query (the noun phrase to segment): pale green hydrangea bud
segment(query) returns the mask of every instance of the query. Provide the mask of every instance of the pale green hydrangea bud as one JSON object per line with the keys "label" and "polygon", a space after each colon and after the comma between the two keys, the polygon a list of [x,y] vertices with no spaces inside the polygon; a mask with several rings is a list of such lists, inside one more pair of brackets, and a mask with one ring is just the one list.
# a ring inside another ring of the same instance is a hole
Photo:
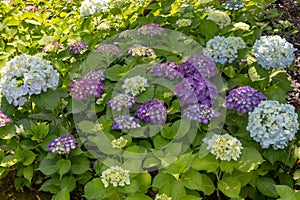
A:
{"label": "pale green hydrangea bud", "polygon": [[126,145],[128,141],[128,140],[122,137],[121,137],[117,139],[114,139],[111,143],[113,148],[116,148],[121,149],[126,146]]}
{"label": "pale green hydrangea bud", "polygon": [[126,78],[122,86],[122,90],[123,88],[126,94],[130,94],[134,96],[136,96],[140,94],[141,93],[147,89],[145,88],[150,86],[149,85],[146,78],[142,77],[138,75],[139,76],[137,76],[130,78]]}
{"label": "pale green hydrangea bud", "polygon": [[105,188],[107,188],[110,184],[114,187],[129,185],[130,185],[130,178],[129,171],[122,168],[118,166],[114,166],[102,172],[101,179],[102,183],[103,183]]}
{"label": "pale green hydrangea bud", "polygon": [[153,200],[172,200],[172,198],[167,196],[166,194],[156,194],[155,199]]}
{"label": "pale green hydrangea bud", "polygon": [[192,21],[189,19],[180,19],[176,21],[176,24],[180,27],[186,27],[191,25]]}
{"label": "pale green hydrangea bud", "polygon": [[237,29],[239,29],[243,30],[248,31],[250,27],[249,25],[243,22],[237,22],[239,23],[235,23],[233,26]]}
{"label": "pale green hydrangea bud", "polygon": [[214,21],[221,29],[226,26],[230,24],[231,22],[231,20],[227,13],[219,10],[216,10],[209,12],[207,19],[210,20]]}

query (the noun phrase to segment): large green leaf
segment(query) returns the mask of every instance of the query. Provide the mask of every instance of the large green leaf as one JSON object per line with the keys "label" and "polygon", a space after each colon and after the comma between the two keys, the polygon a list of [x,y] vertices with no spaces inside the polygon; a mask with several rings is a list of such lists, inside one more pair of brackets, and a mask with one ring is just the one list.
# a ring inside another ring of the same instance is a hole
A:
{"label": "large green leaf", "polygon": [[233,177],[228,177],[224,178],[218,182],[218,189],[222,192],[227,196],[233,198],[238,198],[241,188],[241,184],[237,178]]}
{"label": "large green leaf", "polygon": [[170,184],[176,181],[176,179],[173,175],[166,173],[160,172],[162,173],[157,174],[153,179],[152,186],[153,189],[157,190],[163,186],[163,185]]}
{"label": "large green leaf", "polygon": [[246,147],[242,150],[242,154],[238,161],[236,162],[235,167],[237,169],[243,172],[249,172],[254,170],[258,168],[259,165],[263,163],[264,160],[263,159],[261,155],[255,148],[251,147]]}
{"label": "large green leaf", "polygon": [[43,174],[47,175],[51,175],[58,171],[57,166],[56,167],[57,160],[53,159],[43,159],[40,163],[38,170],[40,170]]}
{"label": "large green leaf", "polygon": [[54,197],[54,200],[70,200],[70,194],[66,188],[63,188],[62,190],[57,193]]}
{"label": "large green leaf", "polygon": [[278,196],[277,191],[276,193],[276,189],[274,185],[275,185],[275,181],[271,178],[265,177],[259,177],[261,178],[257,179],[256,184],[258,190],[263,194],[269,197],[277,198]]}
{"label": "large green leaf", "polygon": [[71,176],[67,176],[63,178],[61,182],[60,187],[63,188],[61,189],[66,188],[68,192],[72,192],[76,187],[76,181],[75,177]]}
{"label": "large green leaf", "polygon": [[71,168],[71,172],[74,174],[82,174],[89,170],[90,168],[90,160],[89,162],[88,158],[82,156],[78,156],[71,160],[72,162]]}
{"label": "large green leaf", "polygon": [[203,158],[197,157],[199,156],[194,157],[193,162],[192,160],[192,165],[191,165],[193,169],[199,170],[203,170],[209,172],[213,172],[219,167],[219,163],[216,159],[212,154],[206,154],[208,155]]}
{"label": "large green leaf", "polygon": [[84,188],[84,197],[88,200],[99,200],[104,199],[110,196],[113,192],[110,188],[105,188],[100,178],[94,178],[94,179],[87,183]]}
{"label": "large green leaf", "polygon": [[60,101],[60,96],[58,92],[50,89],[49,89],[45,92],[40,93],[42,94],[37,95],[33,95],[31,96],[32,100],[38,107],[43,108],[47,110],[54,111],[54,109]]}
{"label": "large green leaf", "polygon": [[58,172],[60,176],[61,179],[62,177],[62,176],[70,171],[71,165],[71,161],[69,160],[61,159],[57,161],[56,166]]}

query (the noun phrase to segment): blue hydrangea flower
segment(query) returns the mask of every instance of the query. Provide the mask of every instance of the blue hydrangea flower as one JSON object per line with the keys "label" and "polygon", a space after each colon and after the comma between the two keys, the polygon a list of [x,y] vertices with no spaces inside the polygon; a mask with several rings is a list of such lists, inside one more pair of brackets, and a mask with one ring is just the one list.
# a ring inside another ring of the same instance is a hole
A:
{"label": "blue hydrangea flower", "polygon": [[138,106],[137,111],[136,109],[135,115],[146,122],[146,123],[150,124],[150,123],[154,124],[163,125],[165,122],[167,118],[167,110],[164,104],[164,102],[161,102],[156,99],[154,99],[150,101],[142,104]]}
{"label": "blue hydrangea flower", "polygon": [[238,112],[239,112],[243,114],[247,112],[252,111],[260,102],[266,98],[262,93],[249,86],[243,86],[232,90],[229,93],[226,97],[226,107],[229,109],[234,109]]}
{"label": "blue hydrangea flower", "polygon": [[59,74],[49,62],[43,59],[36,57],[24,54],[21,55],[17,56],[16,55],[13,59],[6,63],[5,67],[2,68],[1,72],[0,87],[3,97],[6,97],[7,101],[15,106],[23,106],[26,101],[28,100],[28,96],[41,94],[41,92],[45,92],[49,89],[55,90],[59,83]]}
{"label": "blue hydrangea flower", "polygon": [[222,64],[227,63],[225,62],[232,63],[238,56],[238,50],[241,49],[246,48],[246,44],[245,43],[241,37],[232,37],[226,38],[223,36],[215,36],[213,39],[209,40],[206,44],[206,48],[203,49],[203,54],[208,57],[212,59],[214,62],[218,62]]}
{"label": "blue hydrangea flower", "polygon": [[110,100],[109,99],[108,104],[112,109],[113,110],[121,111],[123,107],[130,109],[132,108],[136,101],[136,97],[126,94],[119,93]]}
{"label": "blue hydrangea flower", "polygon": [[87,44],[81,41],[77,42],[75,42],[71,44],[68,46],[68,50],[70,51],[74,54],[79,54],[85,52],[87,49],[88,51],[88,47]]}
{"label": "blue hydrangea flower", "polygon": [[59,137],[55,139],[48,144],[48,150],[54,154],[67,154],[71,152],[69,151],[76,149],[78,143],[75,139],[73,135],[69,134],[71,135],[62,135]]}
{"label": "blue hydrangea flower", "polygon": [[153,66],[150,71],[151,71],[154,76],[156,76],[171,79],[178,78],[182,78],[184,74],[180,73],[180,69],[177,63],[175,62],[167,62],[165,63],[160,63]]}
{"label": "blue hydrangea flower", "polygon": [[224,9],[233,11],[233,10],[235,11],[240,9],[244,7],[246,4],[245,2],[237,1],[227,1],[221,4],[224,6]]}
{"label": "blue hydrangea flower", "polygon": [[121,130],[125,129],[126,130],[137,128],[138,128],[140,127],[140,123],[138,119],[132,116],[128,115],[121,115],[116,117],[115,116],[113,124],[112,129]]}
{"label": "blue hydrangea flower", "polygon": [[286,39],[276,35],[272,36],[263,36],[258,40],[256,40],[253,47],[256,59],[257,59],[257,63],[261,65],[262,67],[266,69],[275,68],[284,68],[289,67],[292,63],[294,59],[294,51],[296,50],[293,46],[293,45],[286,41]]}
{"label": "blue hydrangea flower", "polygon": [[298,120],[298,116],[295,112],[295,108],[291,105],[287,104],[280,104],[279,102],[271,100],[261,101],[257,107],[251,112],[249,112],[248,123],[246,129],[250,132],[250,136],[257,142],[261,144],[262,148],[268,148],[271,146],[275,149],[284,149],[288,145],[288,141],[293,140],[295,134],[299,128]]}
{"label": "blue hydrangea flower", "polygon": [[4,114],[2,110],[0,110],[0,127],[2,127],[7,126],[5,125],[9,122],[13,122],[14,121],[10,118],[5,114]]}
{"label": "blue hydrangea flower", "polygon": [[138,29],[138,33],[141,35],[146,35],[152,37],[159,35],[162,35],[164,31],[164,27],[163,29],[159,24],[151,23],[149,24],[143,25],[139,28]]}
{"label": "blue hydrangea flower", "polygon": [[199,122],[199,123],[208,124],[212,117],[215,117],[219,116],[219,113],[215,112],[214,109],[209,106],[201,104],[194,104],[189,106],[183,110],[183,117],[184,115],[187,119]]}

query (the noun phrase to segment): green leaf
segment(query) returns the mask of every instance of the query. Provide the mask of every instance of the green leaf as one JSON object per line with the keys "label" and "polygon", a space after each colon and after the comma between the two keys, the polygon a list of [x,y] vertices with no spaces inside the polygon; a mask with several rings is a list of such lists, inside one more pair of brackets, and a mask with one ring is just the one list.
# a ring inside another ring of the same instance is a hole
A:
{"label": "green leaf", "polygon": [[58,172],[60,176],[61,179],[62,177],[62,176],[70,171],[71,167],[71,161],[69,160],[61,159],[56,163],[56,167]]}
{"label": "green leaf", "polygon": [[45,181],[40,188],[39,191],[41,191],[53,193],[55,194],[59,192],[62,189],[58,186],[53,184],[53,180],[52,179],[48,179],[50,180]]}
{"label": "green leaf", "polygon": [[265,78],[266,77],[261,77],[261,76],[258,72],[256,68],[254,66],[250,66],[252,67],[249,67],[248,73],[250,78],[253,82],[258,81],[264,80]]}
{"label": "green leaf", "polygon": [[28,150],[25,150],[23,153],[24,158],[22,162],[23,162],[24,165],[27,166],[31,165],[34,161],[37,155],[33,152]]}
{"label": "green leaf", "polygon": [[273,179],[266,177],[259,177],[261,178],[257,179],[256,185],[258,190],[263,194],[269,197],[277,198],[278,196],[277,191],[276,193],[276,189],[274,185],[275,185],[275,181]]}
{"label": "green leaf", "polygon": [[144,168],[149,168],[158,166],[162,163],[161,162],[158,158],[152,157],[148,157],[144,160],[143,165]]}
{"label": "green leaf", "polygon": [[49,89],[45,92],[40,93],[42,94],[36,95],[32,95],[31,97],[33,102],[39,107],[43,108],[47,110],[54,111],[55,108],[60,101],[60,96],[58,92],[50,89]]}
{"label": "green leaf", "polygon": [[152,99],[154,96],[154,87],[152,86],[149,87],[148,88],[147,86],[146,91],[142,92],[141,94],[137,96],[137,98],[136,102],[141,103],[147,102],[151,100],[152,100]]}
{"label": "green leaf", "polygon": [[176,179],[173,175],[166,173],[159,173],[153,178],[152,187],[157,190],[161,188],[163,185],[172,183],[176,181]]}
{"label": "green leaf", "polygon": [[118,81],[121,77],[125,76],[130,69],[130,66],[124,66],[116,65],[112,67],[105,70],[105,72],[106,78],[112,81]]}
{"label": "green leaf", "polygon": [[219,28],[217,24],[210,20],[202,20],[199,28],[200,29],[200,33],[205,36],[208,41],[210,39],[217,35],[218,31],[219,33]]}
{"label": "green leaf", "polygon": [[31,182],[33,175],[33,166],[29,166],[25,168],[24,167],[23,174],[25,179],[27,179],[31,184]]}
{"label": "green leaf", "polygon": [[148,196],[143,194],[141,194],[135,193],[137,194],[133,194],[133,195],[126,198],[126,200],[151,200],[153,199]]}
{"label": "green leaf", "polygon": [[79,156],[81,157],[76,157],[73,159],[72,160],[71,172],[74,174],[82,174],[89,170],[90,168],[90,162],[87,157]]}
{"label": "green leaf", "polygon": [[192,168],[198,170],[203,170],[209,172],[214,172],[219,167],[219,163],[216,159],[212,154],[208,154],[206,157],[202,158],[201,158],[197,156],[193,159],[192,164]]}
{"label": "green leaf", "polygon": [[86,200],[92,200],[96,199],[99,200],[104,199],[110,196],[113,192],[110,188],[105,188],[100,178],[94,178],[94,179],[86,184],[84,188],[84,197],[88,199]]}
{"label": "green leaf", "polygon": [[68,177],[64,177],[61,182],[60,187],[61,189],[66,188],[68,192],[72,192],[76,187],[76,181],[75,177],[71,176],[66,176]]}
{"label": "green leaf", "polygon": [[38,170],[40,170],[43,174],[47,175],[51,175],[57,172],[57,168],[56,164],[57,160],[53,159],[43,159],[40,163]]}
{"label": "green leaf", "polygon": [[177,181],[173,183],[171,187],[172,187],[171,194],[172,199],[179,199],[187,194],[186,193],[183,183],[181,181]]}
{"label": "green leaf", "polygon": [[[182,155],[168,166],[164,169],[167,171],[173,174],[180,174],[186,171],[190,166],[192,162],[193,158],[193,157],[192,153],[187,153]],[[175,145],[175,147],[177,146],[179,145]]]}
{"label": "green leaf", "polygon": [[150,186],[152,181],[152,177],[151,176],[148,172],[143,172],[145,173],[141,173],[135,177],[134,178],[139,184],[139,191],[143,193],[147,193],[148,190]]}
{"label": "green leaf", "polygon": [[288,186],[284,185],[275,185],[276,191],[281,198],[279,199],[284,200],[297,200],[300,199],[296,197],[296,192],[292,191],[294,190]]}
{"label": "green leaf", "polygon": [[9,155],[5,156],[2,160],[0,164],[0,167],[7,167],[7,168],[12,166],[16,164],[18,161],[15,157],[14,155]]}
{"label": "green leaf", "polygon": [[238,161],[236,163],[235,168],[243,172],[249,172],[254,170],[257,169],[260,164],[264,161],[262,157],[258,151],[255,148],[251,147],[246,147],[242,150],[242,154]]}
{"label": "green leaf", "polygon": [[96,131],[93,131],[93,129],[95,126],[95,124],[94,123],[90,121],[85,120],[83,121],[82,121],[77,124],[79,129],[84,132],[87,133],[93,133]]}
{"label": "green leaf", "polygon": [[218,189],[222,192],[227,196],[233,198],[238,198],[241,188],[241,184],[237,178],[233,177],[228,177],[224,178],[218,182]]}
{"label": "green leaf", "polygon": [[178,200],[202,200],[202,198],[195,196],[191,195],[187,195],[182,197]]}
{"label": "green leaf", "polygon": [[56,194],[54,198],[54,200],[70,200],[70,194],[66,188],[64,188]]}
{"label": "green leaf", "polygon": [[221,161],[220,164],[220,169],[225,172],[228,173],[230,173],[231,174],[234,169],[234,167],[235,163],[232,161]]}
{"label": "green leaf", "polygon": [[16,137],[16,133],[14,125],[11,123],[7,123],[7,125],[6,126],[0,127],[0,139],[8,140],[14,137],[15,135]]}

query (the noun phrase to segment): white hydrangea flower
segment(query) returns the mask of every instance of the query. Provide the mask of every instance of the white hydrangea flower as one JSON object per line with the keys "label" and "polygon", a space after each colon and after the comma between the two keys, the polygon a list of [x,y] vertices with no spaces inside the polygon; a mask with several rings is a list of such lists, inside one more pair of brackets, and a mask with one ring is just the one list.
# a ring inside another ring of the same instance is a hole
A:
{"label": "white hydrangea flower", "polygon": [[180,19],[176,21],[176,24],[180,27],[186,27],[191,25],[192,21],[189,19]]}
{"label": "white hydrangea flower", "polygon": [[81,4],[80,9],[80,13],[82,17],[86,17],[102,11],[108,9],[108,6],[109,0],[84,0]]}
{"label": "white hydrangea flower", "polygon": [[215,62],[219,62],[219,63],[223,64],[227,62],[232,63],[238,56],[238,49],[241,49],[246,47],[245,43],[241,37],[232,37],[226,38],[223,36],[215,36],[213,39],[209,40],[206,44],[206,48],[203,49],[203,54],[206,56],[210,58]]}
{"label": "white hydrangea flower", "polygon": [[134,96],[136,96],[140,94],[141,93],[147,89],[145,88],[150,86],[149,85],[146,78],[140,76],[140,75],[130,78],[126,78],[122,86],[122,90],[123,88],[126,94],[130,94]]}
{"label": "white hydrangea flower", "polygon": [[208,20],[211,20],[215,22],[221,29],[226,26],[230,24],[231,22],[231,20],[227,13],[219,10],[215,10],[210,12],[209,13],[207,17]]}
{"label": "white hydrangea flower", "polygon": [[221,160],[225,160],[229,161],[233,159],[233,160],[237,160],[240,156],[242,152],[241,151],[243,148],[241,142],[237,139],[228,134],[221,135],[215,134],[209,139],[206,139],[204,142],[208,145],[207,150],[209,150],[212,154],[216,156],[217,160],[219,157]]}
{"label": "white hydrangea flower", "polygon": [[118,166],[114,166],[102,172],[101,179],[102,183],[103,183],[105,188],[107,188],[111,183],[114,187],[121,186],[130,185],[130,178],[129,171],[122,168]]}
{"label": "white hydrangea flower", "polygon": [[250,27],[249,25],[243,22],[237,22],[239,23],[235,23],[233,26],[237,29],[239,29],[243,30],[248,31]]}
{"label": "white hydrangea flower", "polygon": [[122,137],[121,137],[117,139],[114,139],[111,143],[113,148],[116,148],[121,149],[126,146],[126,145],[128,141],[128,140]]}
{"label": "white hydrangea flower", "polygon": [[39,94],[42,92],[46,92],[48,88],[55,90],[58,85],[59,81],[59,74],[48,61],[40,58],[24,54],[23,54],[13,58],[13,59],[6,63],[5,67],[1,71],[0,88],[2,91],[2,96],[6,97],[7,101],[15,106],[23,106],[28,99],[27,95]]}
{"label": "white hydrangea flower", "polygon": [[165,194],[156,194],[156,195],[154,200],[171,200],[173,199]]}
{"label": "white hydrangea flower", "polygon": [[275,36],[262,36],[258,41],[257,39],[253,47],[257,61],[257,63],[261,65],[263,68],[267,69],[274,68],[289,67],[292,63],[294,59],[294,51],[296,50],[293,46],[293,45],[286,41],[287,40],[277,35],[273,35]]}

